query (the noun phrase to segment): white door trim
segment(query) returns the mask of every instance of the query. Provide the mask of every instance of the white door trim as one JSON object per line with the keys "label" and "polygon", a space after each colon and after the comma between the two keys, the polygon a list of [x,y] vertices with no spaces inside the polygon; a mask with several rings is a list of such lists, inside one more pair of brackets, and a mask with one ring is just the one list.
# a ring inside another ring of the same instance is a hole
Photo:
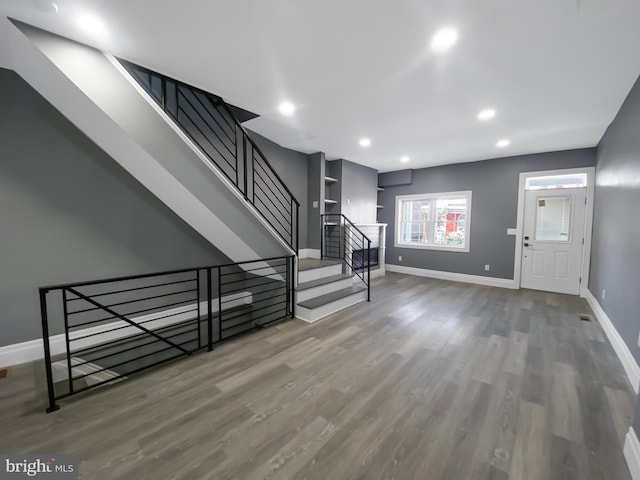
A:
{"label": "white door trim", "polygon": [[582,258],[581,267],[581,275],[582,281],[580,287],[580,297],[586,297],[588,289],[590,267],[591,245],[591,241],[593,218],[595,167],[582,167],[581,168],[550,170],[543,171],[521,172],[519,178],[518,200],[517,209],[516,244],[514,260],[514,280],[515,288],[519,289],[521,281],[522,243],[524,223],[525,193],[526,179],[532,177],[547,176],[567,174],[587,173],[587,198],[585,228],[583,233],[585,241]]}

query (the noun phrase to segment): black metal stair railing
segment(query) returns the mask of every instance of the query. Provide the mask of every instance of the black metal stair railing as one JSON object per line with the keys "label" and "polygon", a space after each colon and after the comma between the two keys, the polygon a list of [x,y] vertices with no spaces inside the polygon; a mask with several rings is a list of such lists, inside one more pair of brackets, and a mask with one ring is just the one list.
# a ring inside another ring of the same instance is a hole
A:
{"label": "black metal stair railing", "polygon": [[202,267],[44,287],[39,289],[49,405],[47,412],[58,410],[57,400],[110,383],[120,381],[137,372],[205,349],[212,350],[214,345],[230,338],[276,322],[294,315],[293,288],[294,256],[287,256],[254,261]]}
{"label": "black metal stair railing", "polygon": [[197,145],[200,150],[226,177],[288,246],[297,253],[299,243],[299,203],[295,197],[239,121],[230,106],[221,98],[197,88],[128,62],[119,60],[131,75],[172,119],[181,130]]}
{"label": "black metal stair railing", "polygon": [[[322,214],[321,219],[321,258],[338,259],[342,261],[347,273],[357,275],[367,287],[367,300],[370,301],[371,246],[371,240],[354,224],[344,214]],[[355,256],[354,252],[361,252]]]}

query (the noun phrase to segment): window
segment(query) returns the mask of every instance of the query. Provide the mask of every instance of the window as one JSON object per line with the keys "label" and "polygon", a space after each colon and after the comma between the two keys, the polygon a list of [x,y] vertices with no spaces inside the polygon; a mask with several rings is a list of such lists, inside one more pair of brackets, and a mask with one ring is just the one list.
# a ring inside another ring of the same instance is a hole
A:
{"label": "window", "polygon": [[469,232],[471,205],[471,190],[461,192],[437,193],[400,196],[396,196],[396,218],[395,247],[419,248],[465,252],[469,252]]}
{"label": "window", "polygon": [[537,201],[536,210],[535,237],[535,241],[545,241],[566,242],[570,241],[569,234],[570,229],[571,207],[571,196],[556,196],[554,197],[539,197]]}
{"label": "window", "polygon": [[527,178],[525,188],[527,190],[545,190],[571,188],[587,188],[587,173],[578,173],[576,174],[569,174]]}

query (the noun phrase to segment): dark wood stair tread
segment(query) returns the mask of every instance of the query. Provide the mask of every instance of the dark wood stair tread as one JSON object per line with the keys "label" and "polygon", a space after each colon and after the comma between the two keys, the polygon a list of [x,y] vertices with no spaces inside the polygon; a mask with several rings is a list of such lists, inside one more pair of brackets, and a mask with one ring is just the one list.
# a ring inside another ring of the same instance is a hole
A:
{"label": "dark wood stair tread", "polygon": [[298,306],[309,309],[314,309],[335,301],[366,290],[366,287],[357,285],[343,289],[306,300],[298,304]]}

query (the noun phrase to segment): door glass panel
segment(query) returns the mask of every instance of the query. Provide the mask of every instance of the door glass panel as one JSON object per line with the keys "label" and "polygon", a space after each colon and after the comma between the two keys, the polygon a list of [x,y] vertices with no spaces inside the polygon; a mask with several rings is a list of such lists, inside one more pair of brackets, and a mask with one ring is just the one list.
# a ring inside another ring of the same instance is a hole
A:
{"label": "door glass panel", "polygon": [[536,215],[535,240],[540,241],[569,242],[570,217],[571,211],[571,196],[541,197],[536,198]]}

